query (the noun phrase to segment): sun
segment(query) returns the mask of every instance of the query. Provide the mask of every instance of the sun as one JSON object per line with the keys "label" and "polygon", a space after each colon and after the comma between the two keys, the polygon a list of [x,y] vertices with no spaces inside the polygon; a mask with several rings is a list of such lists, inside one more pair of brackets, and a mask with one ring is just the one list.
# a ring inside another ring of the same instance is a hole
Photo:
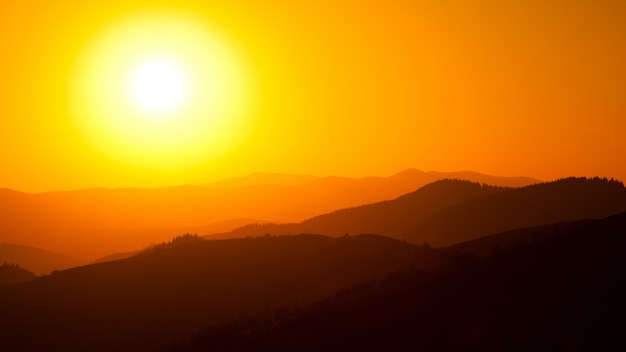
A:
{"label": "sun", "polygon": [[146,11],[122,17],[112,22],[93,37],[77,60],[76,69],[70,81],[70,110],[76,127],[85,138],[104,154],[129,164],[154,168],[169,169],[193,166],[222,155],[230,149],[242,142],[253,126],[256,101],[255,74],[246,51],[225,31],[198,14],[169,10],[167,11]]}
{"label": "sun", "polygon": [[126,94],[129,101],[138,111],[139,113],[148,117],[154,117],[158,118],[172,116],[189,102],[191,86],[189,72],[183,68],[181,64],[175,60],[161,57],[149,57],[140,61],[136,66],[132,67],[127,75],[126,90]]}

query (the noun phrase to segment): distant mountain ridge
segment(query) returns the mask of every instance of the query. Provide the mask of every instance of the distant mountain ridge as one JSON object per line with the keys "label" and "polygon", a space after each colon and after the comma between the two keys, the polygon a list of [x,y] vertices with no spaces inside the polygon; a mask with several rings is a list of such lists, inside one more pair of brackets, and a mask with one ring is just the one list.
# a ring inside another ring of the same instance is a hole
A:
{"label": "distant mountain ridge", "polygon": [[33,272],[38,275],[48,274],[54,270],[61,270],[81,265],[86,263],[80,260],[67,255],[53,252],[30,246],[5,243],[0,243],[0,265],[4,263],[11,264],[11,263],[18,264],[23,268]]}
{"label": "distant mountain ridge", "polygon": [[349,208],[336,210],[330,213],[316,216],[299,223],[285,224],[252,224],[239,228],[228,233],[209,235],[208,238],[223,238],[249,236],[256,236],[265,234],[308,233],[320,233],[335,237],[347,234],[374,233],[392,237],[399,237],[407,223],[424,220],[440,211],[452,206],[472,199],[507,190],[507,188],[484,185],[467,181],[445,179],[428,184],[415,191],[404,195],[393,200],[385,201]]}
{"label": "distant mountain ridge", "polygon": [[388,177],[369,177],[361,178],[331,177],[313,178],[309,176],[278,174],[258,174],[202,186],[185,186],[150,189],[129,188],[125,189],[90,189],[74,191],[28,194],[4,189],[0,191],[0,241],[23,244],[65,253],[88,260],[114,253],[136,250],[152,243],[159,243],[186,232],[195,233],[226,232],[241,225],[232,223],[232,227],[216,230],[202,229],[207,225],[237,219],[259,219],[263,221],[288,222],[299,221],[335,210],[394,198],[417,189],[426,184],[445,177],[459,177],[479,182],[500,185],[524,185],[538,182],[529,178],[494,177],[470,172],[447,173],[427,172],[411,169]]}
{"label": "distant mountain ridge", "polygon": [[626,211],[626,190],[621,182],[604,179],[569,178],[546,183],[541,183],[519,188],[504,188],[457,180],[441,180],[422,187],[416,191],[392,200],[345,209],[322,215],[294,224],[279,224],[249,225],[227,233],[213,235],[208,238],[223,238],[289,233],[320,233],[332,236],[340,236],[344,234],[374,233],[419,243],[427,242],[435,246],[447,246],[491,234],[520,228],[574,220],[600,218]]}

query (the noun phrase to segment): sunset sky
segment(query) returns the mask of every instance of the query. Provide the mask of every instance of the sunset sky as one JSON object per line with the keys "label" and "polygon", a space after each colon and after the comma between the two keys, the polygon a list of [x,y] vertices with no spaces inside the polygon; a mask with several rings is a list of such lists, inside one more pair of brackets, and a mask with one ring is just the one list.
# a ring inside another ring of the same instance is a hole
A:
{"label": "sunset sky", "polygon": [[[176,1],[58,1],[5,2],[0,13],[0,77],[1,126],[0,131],[0,186],[30,192],[98,187],[153,187],[183,184],[197,184],[259,172],[354,176],[389,175],[407,168],[443,171],[471,170],[500,176],[528,176],[546,180],[569,176],[602,176],[626,179],[626,2],[620,0],[428,1]],[[142,77],[162,68],[168,75],[165,84],[180,87],[175,95],[150,92]],[[118,81],[128,85],[128,91],[115,88]]]}

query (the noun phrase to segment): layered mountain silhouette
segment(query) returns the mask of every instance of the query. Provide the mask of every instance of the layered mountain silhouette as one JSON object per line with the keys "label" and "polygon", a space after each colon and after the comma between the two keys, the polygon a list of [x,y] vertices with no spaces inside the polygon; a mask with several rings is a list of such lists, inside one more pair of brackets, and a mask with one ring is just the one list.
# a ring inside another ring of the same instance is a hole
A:
{"label": "layered mountain silhouette", "polygon": [[230,323],[207,328],[186,342],[173,345],[168,351],[422,351],[620,351],[626,349],[623,333],[625,328],[626,262],[626,212],[601,220],[566,223],[514,231],[484,238],[456,246],[431,251],[430,255],[417,260],[438,258],[441,264],[436,270],[412,269],[342,291],[305,309],[265,312],[252,318],[241,318]]}
{"label": "layered mountain silhouette", "polygon": [[142,351],[153,350],[185,337],[192,332],[209,324],[229,321],[241,315],[254,313],[260,310],[309,304],[336,291],[408,266],[416,252],[415,247],[397,240],[373,235],[353,236],[335,239],[318,235],[291,236],[211,241],[192,236],[182,236],[166,245],[159,245],[127,259],[85,266],[58,272],[27,283],[0,288],[0,338],[4,348],[13,351]]}
{"label": "layered mountain silhouette", "polygon": [[[388,178],[347,179],[280,176],[275,179],[287,184],[271,183],[272,175],[256,175],[252,182],[262,179],[269,184],[250,186],[245,178],[223,181],[222,196],[280,189],[286,201],[265,212],[300,212],[291,208],[311,199],[312,208],[337,194],[337,202],[375,197],[375,203],[340,209],[293,224],[248,224],[265,216],[235,217],[200,228],[224,231],[212,236],[185,235],[155,246],[146,241],[131,249],[145,248],[103,257],[96,263],[53,272],[22,266],[18,257],[2,259],[15,264],[0,265],[0,340],[7,351],[147,351],[368,350],[489,351],[512,350],[623,350],[625,278],[626,189],[620,181],[595,178],[570,178],[518,187],[448,179],[438,180],[383,201],[382,197],[415,183],[415,176],[436,177],[411,170]],[[146,236],[126,241],[126,246],[180,227],[159,227],[171,220],[189,220],[212,208],[193,208],[218,188],[206,187],[208,193],[195,194],[196,186],[154,190],[93,190],[33,195],[3,192],[14,208],[3,203],[2,225],[21,223],[27,230],[42,229],[49,225],[62,234],[63,224],[70,224],[66,234],[49,238],[58,245],[106,247],[101,243],[141,232]],[[115,230],[123,219],[145,223],[180,205],[179,215],[190,209],[181,205],[185,199],[194,210],[189,218],[173,215],[142,228]],[[3,244],[10,256],[24,249],[27,257],[47,252],[27,247]],[[30,218],[13,218],[23,209],[46,215],[41,223]],[[268,200],[245,198],[253,204],[241,203],[243,209],[261,209]],[[8,231],[5,227],[2,236],[31,236],[30,232]],[[65,209],[54,209],[62,200],[68,201]],[[230,232],[224,230],[238,225],[246,225]],[[92,226],[90,231],[79,231],[82,226]],[[299,199],[308,192],[319,193]],[[132,211],[140,211],[134,220]]]}
{"label": "layered mountain silhouette", "polygon": [[23,268],[33,272],[38,275],[47,274],[55,270],[61,270],[85,264],[83,261],[63,254],[52,252],[35,247],[20,245],[5,243],[0,243],[0,263],[18,263]]}
{"label": "layered mountain silhouette", "polygon": [[174,351],[341,350],[370,350],[495,351],[511,349],[532,350],[559,350],[575,348],[582,350],[618,350],[623,344],[624,285],[626,212],[601,220],[583,220],[515,230],[443,248],[413,245],[381,236],[367,235],[332,238],[316,235],[302,235],[209,241],[193,236],[183,236],[167,244],[156,246],[128,259],[71,269],[18,285],[0,287],[0,338],[10,351],[108,351],[148,351],[165,349]]}
{"label": "layered mountain silhouette", "polygon": [[87,262],[112,253],[136,250],[153,243],[160,243],[183,233],[209,233],[226,232],[246,224],[269,221],[280,222],[293,222],[338,209],[395,198],[436,180],[448,177],[461,178],[494,185],[521,186],[539,182],[529,178],[496,177],[469,172],[444,173],[426,172],[410,169],[389,177],[346,178],[342,177],[317,178],[309,176],[278,174],[254,174],[247,177],[231,179],[202,186],[186,186],[151,189],[96,189],[28,194],[5,189],[0,189],[0,241],[33,246],[78,257]]}
{"label": "layered mountain silhouette", "polygon": [[596,219],[626,211],[626,188],[618,181],[596,178],[568,178],[546,183],[541,183],[519,188],[498,187],[458,180],[441,180],[425,186],[416,191],[391,200],[337,211],[312,218],[296,224],[279,224],[249,225],[227,233],[213,235],[208,238],[222,238],[294,233],[321,233],[333,236],[340,236],[345,234],[374,233],[407,240],[419,244],[426,242],[434,246],[444,246],[466,241],[490,234],[526,227],[579,219]]}

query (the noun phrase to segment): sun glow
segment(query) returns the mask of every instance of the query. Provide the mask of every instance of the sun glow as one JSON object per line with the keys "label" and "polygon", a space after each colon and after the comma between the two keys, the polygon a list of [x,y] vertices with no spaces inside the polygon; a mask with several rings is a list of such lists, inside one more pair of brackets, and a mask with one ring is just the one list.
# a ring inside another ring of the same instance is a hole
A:
{"label": "sun glow", "polygon": [[252,71],[241,50],[225,33],[208,25],[205,19],[188,13],[174,13],[168,11],[145,13],[124,18],[114,22],[93,39],[80,59],[71,86],[71,98],[72,114],[76,125],[83,135],[105,154],[129,164],[167,169],[192,166],[218,156],[241,141],[251,127],[255,97]]}

